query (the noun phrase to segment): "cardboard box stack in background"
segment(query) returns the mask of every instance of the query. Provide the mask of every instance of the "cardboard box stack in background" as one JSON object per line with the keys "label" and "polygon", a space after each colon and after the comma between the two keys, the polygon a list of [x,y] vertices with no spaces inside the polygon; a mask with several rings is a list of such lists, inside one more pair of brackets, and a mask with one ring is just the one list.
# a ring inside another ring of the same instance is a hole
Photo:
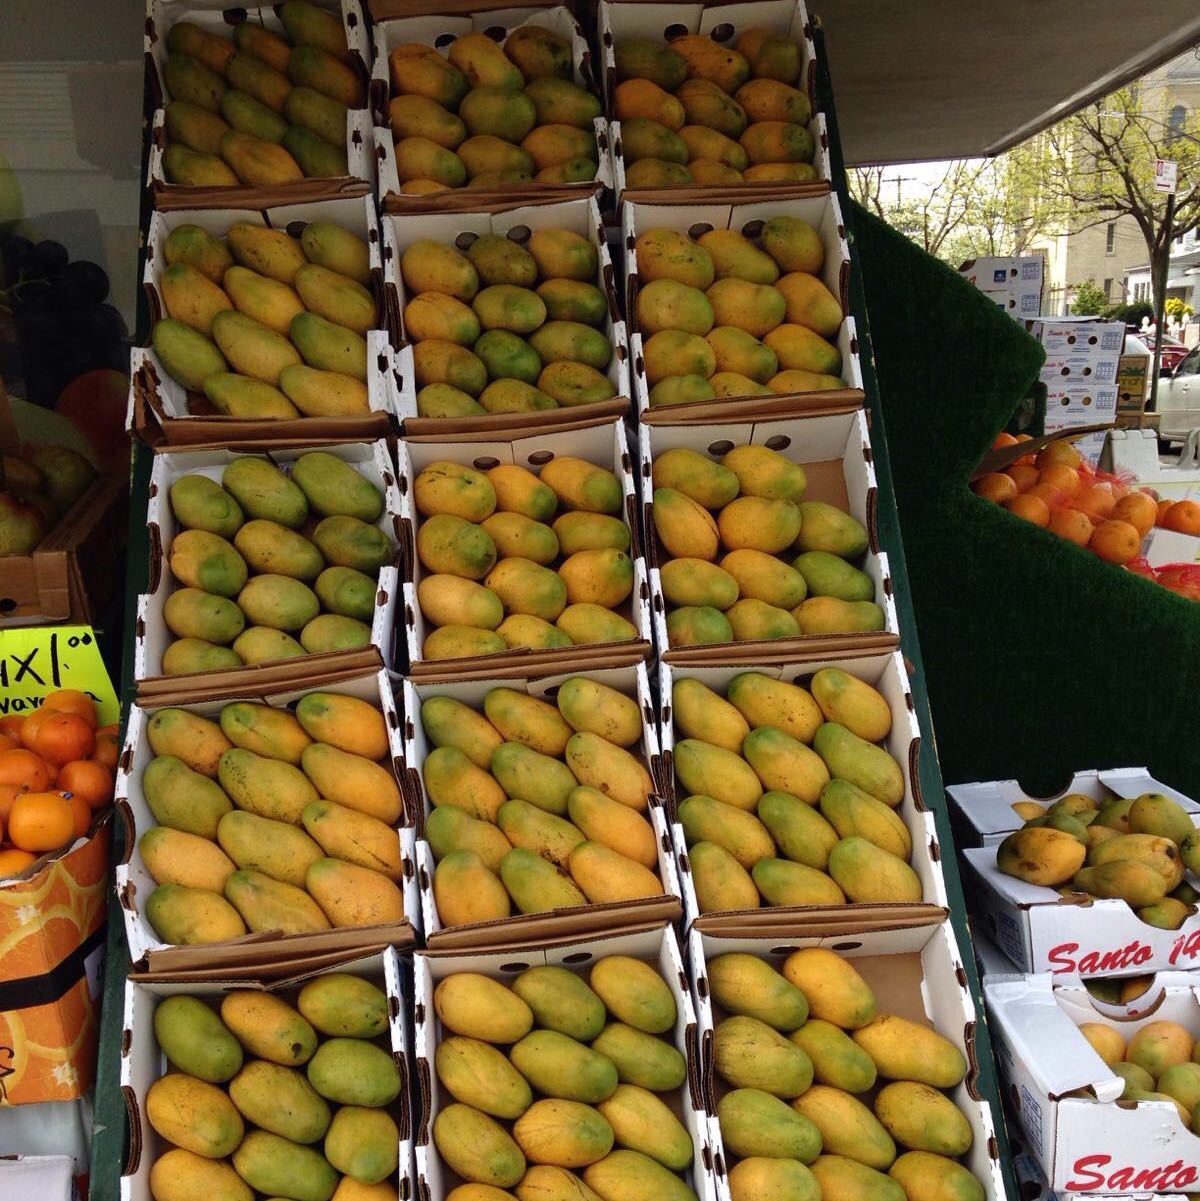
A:
{"label": "cardboard box stack in background", "polygon": [[1037,316],[1041,309],[1044,259],[1039,255],[985,257],[965,261],[959,268],[959,274],[980,289],[994,303],[1015,319],[1026,320]]}

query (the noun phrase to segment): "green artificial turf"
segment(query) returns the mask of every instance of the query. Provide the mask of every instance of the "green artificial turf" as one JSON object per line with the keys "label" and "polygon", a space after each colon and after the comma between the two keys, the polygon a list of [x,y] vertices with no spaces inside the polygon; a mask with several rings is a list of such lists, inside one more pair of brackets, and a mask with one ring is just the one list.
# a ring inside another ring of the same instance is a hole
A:
{"label": "green artificial turf", "polygon": [[1200,744],[1194,716],[1200,699],[1200,604],[1180,597],[975,497],[967,487],[968,476],[1028,391],[1042,359],[1042,347],[974,288],[859,206],[853,216],[892,470],[943,778],[948,782],[1017,778],[1028,791],[1044,795],[1061,788],[1076,769],[1144,765],[1158,778],[1200,799]]}

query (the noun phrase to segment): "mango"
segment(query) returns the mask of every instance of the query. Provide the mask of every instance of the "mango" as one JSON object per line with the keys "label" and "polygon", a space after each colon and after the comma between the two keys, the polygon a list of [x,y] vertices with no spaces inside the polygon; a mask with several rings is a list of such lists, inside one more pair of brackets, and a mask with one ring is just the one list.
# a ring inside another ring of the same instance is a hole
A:
{"label": "mango", "polygon": [[680,1087],[686,1078],[686,1062],[678,1050],[661,1039],[620,1022],[609,1022],[591,1044],[592,1050],[604,1055],[616,1065],[620,1081],[656,1092],[665,1092]]}
{"label": "mango", "polygon": [[864,740],[839,723],[825,721],[814,736],[813,746],[828,768],[831,775],[854,784],[865,792],[893,808],[897,807],[903,799],[905,791],[905,781],[902,769],[887,751]]}
{"label": "mango", "polygon": [[[587,180],[595,176],[598,155],[594,131],[590,123],[582,129],[574,122],[560,121],[540,124],[522,139],[521,146],[532,158],[539,173],[562,172],[569,171]],[[595,99],[590,97],[589,111],[596,104]],[[572,115],[568,108],[563,115]]]}
{"label": "mango", "polygon": [[765,1157],[752,1157],[738,1161],[729,1172],[728,1183],[731,1197],[736,1201],[749,1201],[762,1195],[776,1195],[800,1201],[818,1201],[821,1194],[815,1178],[805,1165],[794,1160]]}
{"label": "mango", "polygon": [[839,835],[832,825],[812,807],[786,792],[771,791],[764,794],[758,805],[757,814],[784,857],[822,872],[826,871],[830,854],[838,841]]}
{"label": "mango", "polygon": [[444,1026],[458,1034],[491,1043],[507,1044],[517,1042],[529,1032],[533,1021],[533,1014],[523,1000],[503,984],[477,973],[461,972],[445,977],[434,989],[434,1007]]}
{"label": "mango", "polygon": [[528,151],[501,138],[490,134],[479,134],[464,140],[457,149],[457,156],[462,162],[473,187],[495,186],[502,181],[521,182],[522,177],[531,177],[534,167],[533,157]]}
{"label": "mango", "polygon": [[190,888],[174,884],[163,884],[150,894],[146,904],[146,916],[156,934],[166,943],[173,945],[190,945],[220,942],[240,937],[246,933],[246,927],[238,913],[221,895],[208,890]]}
{"label": "mango", "polygon": [[315,594],[302,582],[280,574],[253,576],[238,595],[238,604],[253,624],[290,631],[299,630],[319,613],[319,602]]}
{"label": "mango", "polygon": [[834,779],[822,791],[819,804],[821,812],[842,840],[860,836],[894,856],[907,861],[911,855],[912,841],[907,827],[893,810],[845,780]]}
{"label": "mango", "polygon": [[453,851],[463,850],[475,852],[492,872],[498,872],[500,861],[513,846],[502,832],[489,822],[481,821],[448,804],[435,810],[425,819],[425,833],[436,858],[440,860]]}
{"label": "mango", "polygon": [[741,810],[754,810],[763,792],[762,784],[751,765],[734,753],[701,740],[688,738],[676,743],[673,754],[673,760],[677,779],[687,793],[707,795]]}
{"label": "mango", "polygon": [[753,1017],[777,1030],[787,1032],[804,1026],[808,1017],[808,1004],[802,992],[787,981],[765,961],[755,956],[741,953],[726,953],[712,959],[708,965],[708,979],[711,998],[722,1008],[731,1014]]}
{"label": "mango", "polygon": [[232,808],[228,797],[213,780],[187,766],[182,760],[170,755],[159,755],[147,765],[142,778],[142,787],[148,805],[156,821],[163,825],[210,840],[216,837],[217,825],[222,816]]}
{"label": "mango", "polygon": [[739,590],[737,580],[728,572],[714,564],[698,558],[672,558],[659,569],[664,598],[673,606],[686,607],[707,607],[726,611],[737,601]]}
{"label": "mango", "polygon": [[285,0],[278,11],[288,34],[294,43],[316,45],[337,58],[345,58],[347,54],[347,38],[341,21],[335,13],[321,8],[307,0]]}
{"label": "mango", "polygon": [[610,1098],[596,1107],[613,1129],[615,1144],[644,1154],[666,1167],[681,1171],[691,1165],[694,1153],[691,1138],[670,1109],[650,1091],[626,1084],[620,1084]]}
{"label": "mango", "polygon": [[853,903],[919,902],[923,895],[920,879],[904,860],[862,836],[843,837],[830,854],[828,872]]}
{"label": "mango", "polygon": [[468,850],[455,850],[446,854],[438,864],[433,881],[433,893],[439,916],[444,925],[451,926],[500,919],[508,916],[511,910],[509,896],[502,883],[475,852]]}
{"label": "mango", "polygon": [[198,391],[209,376],[226,370],[227,364],[223,355],[216,345],[197,330],[181,321],[168,319],[156,322],[152,334],[153,348],[167,374],[187,390]]}
{"label": "mango", "polygon": [[[785,315],[785,303],[781,294],[770,285],[753,283],[732,275],[717,279],[705,292],[712,306],[716,325],[720,327],[735,327],[756,338],[765,338],[782,323]],[[775,348],[768,338],[767,345],[773,352]],[[737,368],[726,366],[726,370]]]}
{"label": "mango", "polygon": [[809,804],[815,804],[831,776],[820,756],[797,739],[774,727],[764,726],[752,730],[743,743],[742,754],[767,789],[785,792]]}
{"label": "mango", "polygon": [[1167,838],[1178,844],[1197,831],[1186,810],[1172,799],[1161,794],[1147,793],[1134,799],[1128,811],[1129,833],[1155,835]]}
{"label": "mango", "polygon": [[351,618],[327,613],[318,616],[307,623],[300,632],[299,639],[305,651],[312,655],[366,647],[371,645],[372,636],[371,627],[365,623]]}
{"label": "mango", "polygon": [[804,993],[809,1003],[811,1016],[847,1030],[853,1030],[866,1025],[875,1018],[876,1000],[869,987],[849,961],[824,948],[806,948],[792,953],[783,964],[783,975]]}
{"label": "mango", "polygon": [[172,510],[180,524],[187,528],[201,529],[227,539],[232,538],[245,519],[240,507],[231,495],[212,479],[202,475],[182,475],[171,484],[169,495]]}
{"label": "mango", "polygon": [[1151,906],[1161,901],[1165,895],[1165,883],[1160,872],[1150,865],[1137,860],[1127,859],[1111,861],[1098,866],[1084,868],[1074,874],[1072,882],[1074,888],[1102,899],[1122,899],[1135,909]]}
{"label": "mango", "polygon": [[277,468],[266,460],[242,455],[227,466],[222,477],[222,485],[235,499],[250,518],[272,520],[293,530],[301,527],[308,518],[308,503],[304,493]]}
{"label": "mango", "polygon": [[173,101],[184,101],[214,113],[218,111],[220,98],[226,87],[226,83],[218,73],[190,53],[171,52],[163,70],[165,86]]}
{"label": "mango", "polygon": [[394,778],[386,767],[371,762],[360,755],[351,754],[324,743],[314,743],[304,748],[300,766],[323,798],[361,812],[390,826],[398,820],[403,810],[403,802]]}
{"label": "mango", "polygon": [[[231,167],[242,182],[254,187],[270,187],[297,182],[304,177],[304,170],[288,148],[231,128],[221,138],[221,157]],[[284,139],[289,140],[294,132],[301,132],[292,127]]]}
{"label": "mango", "polygon": [[311,1144],[324,1137],[331,1120],[329,1107],[303,1075],[294,1069],[262,1060],[251,1060],[229,1084],[229,1095],[239,1111],[253,1124],[296,1143]]}
{"label": "mango", "polygon": [[486,769],[490,762],[491,754],[504,740],[483,716],[461,702],[445,696],[433,696],[422,702],[421,719],[427,736],[437,747],[452,746],[463,752],[476,766]]}
{"label": "mango", "polygon": [[446,1037],[436,1047],[435,1069],[442,1084],[456,1100],[495,1117],[511,1119],[520,1116],[533,1103],[529,1084],[517,1069],[521,1066],[515,1058],[512,1063],[498,1050],[484,1042],[464,1037]]}
{"label": "mango", "polygon": [[293,85],[311,88],[350,108],[363,108],[363,87],[354,71],[336,56],[317,45],[302,44],[294,47],[289,57],[288,76]]}
{"label": "mango", "polygon": [[181,760],[190,770],[215,779],[219,758],[231,745],[218,724],[186,710],[174,708],[156,710],[147,723],[147,738],[156,756],[171,756]]}
{"label": "mango", "polygon": [[947,1039],[926,1026],[892,1014],[879,1014],[870,1022],[855,1030],[852,1036],[855,1042],[872,1057],[881,1076],[892,1079],[916,1081],[937,1088],[951,1089],[961,1081],[966,1071],[966,1062],[962,1052]]}
{"label": "mango", "polygon": [[873,1087],[877,1077],[877,1070],[873,1061],[852,1039],[836,1026],[820,1019],[811,1019],[805,1026],[791,1034],[792,1041],[805,1050],[814,1063],[814,1079],[818,1082],[849,1093],[863,1093]]}
{"label": "mango", "polygon": [[186,887],[221,892],[227,877],[234,869],[234,865],[224,853],[207,839],[163,826],[153,826],[142,835],[138,844],[143,863],[158,884],[173,883]]}
{"label": "mango", "polygon": [[391,1054],[373,1043],[356,1038],[334,1037],[323,1042],[308,1061],[306,1069],[309,1081],[322,1097],[342,1105],[358,1105],[372,1108],[388,1106],[398,1095],[403,1080]]}
{"label": "mango", "polygon": [[892,1178],[847,1157],[823,1153],[809,1167],[821,1187],[823,1196],[832,1201],[901,1201],[906,1201],[907,1193]]}
{"label": "mango", "polygon": [[256,1130],[249,1133],[233,1156],[233,1164],[239,1176],[258,1191],[267,1194],[289,1193],[298,1201],[330,1201],[338,1181],[338,1175],[323,1155],[309,1147],[303,1147],[270,1132]]}
{"label": "mango", "polygon": [[688,78],[689,68],[688,60],[674,48],[656,40],[640,38],[626,38],[616,42],[614,49],[617,73],[620,78],[627,79],[648,80],[664,90],[672,91]]}
{"label": "mango", "polygon": [[535,1102],[517,1121],[513,1128],[513,1136],[529,1161],[564,1167],[583,1167],[604,1157],[612,1149],[613,1131],[603,1117],[591,1107],[577,1102],[555,1098],[547,1098]]}
{"label": "mango", "polygon": [[[292,88],[284,103],[284,114],[290,124],[314,135],[339,151],[346,145],[348,109],[343,102],[306,85]],[[307,156],[310,147],[302,142],[298,147],[289,147],[290,151],[299,158],[301,153]]]}
{"label": "mango", "polygon": [[450,1168],[465,1180],[505,1188],[518,1184],[525,1170],[525,1158],[520,1148],[500,1125],[489,1117],[463,1104],[452,1104],[440,1110],[433,1122],[433,1138],[439,1152]]}
{"label": "mango", "polygon": [[367,813],[322,798],[309,804],[303,810],[304,827],[328,854],[354,864],[381,872],[394,881],[402,879],[403,869],[398,837],[390,825]]}
{"label": "mango", "polygon": [[892,722],[890,707],[878,691],[857,677],[836,668],[823,668],[814,675],[809,687],[827,720],[837,722],[865,741],[881,742],[890,731]]}
{"label": "mango", "polygon": [[809,1090],[812,1080],[812,1064],[805,1052],[760,1020],[748,1016],[736,1015],[720,1021],[713,1031],[713,1062],[715,1070],[735,1088],[757,1088],[782,1099],[797,1097]]}
{"label": "mango", "polygon": [[513,984],[513,991],[529,1006],[539,1025],[580,1041],[595,1038],[604,1027],[606,1014],[603,1002],[580,977],[562,967],[546,965],[527,969],[518,976]]}
{"label": "mango", "polygon": [[672,329],[665,329],[653,334],[646,341],[643,348],[646,378],[652,386],[668,378],[694,375],[706,379],[714,373],[716,365],[713,349],[705,339],[696,335]]}
{"label": "mango", "polygon": [[532,412],[558,408],[557,402],[550,396],[529,384],[517,379],[496,379],[479,394],[479,403],[485,412],[494,413]]}
{"label": "mango", "polygon": [[758,890],[751,876],[725,848],[710,842],[698,842],[690,847],[688,853],[694,889],[701,913],[758,908],[760,903]]}
{"label": "mango", "polygon": [[501,879],[518,910],[523,913],[535,913],[584,905],[588,899],[565,873],[533,851],[518,847],[507,854],[501,862],[500,871]]}
{"label": "mango", "polygon": [[826,873],[802,864],[783,859],[769,858],[758,861],[751,873],[756,886],[767,904],[783,906],[842,905],[847,899],[839,887]]}
{"label": "mango", "polygon": [[162,675],[167,676],[217,671],[242,666],[242,661],[237,651],[229,647],[219,646],[197,638],[181,638],[171,643],[162,654]]}
{"label": "mango", "polygon": [[712,842],[726,849],[744,869],[750,870],[759,860],[774,856],[775,845],[765,826],[752,814],[702,795],[695,795],[687,798],[679,807],[679,819],[689,843]]}
{"label": "mango", "polygon": [[598,1103],[612,1096],[618,1085],[616,1068],[608,1059],[566,1035],[552,1030],[539,1030],[525,1036],[511,1048],[509,1055],[517,1070],[540,1092],[551,1097],[592,1104]]}
{"label": "mango", "polygon": [[169,1073],[154,1081],[145,1097],[146,1116],[153,1129],[170,1143],[207,1158],[220,1159],[232,1153],[241,1141],[244,1130],[241,1116],[224,1092],[212,1084],[178,1073]]}
{"label": "mango", "polygon": [[457,110],[462,99],[471,86],[465,75],[431,46],[415,43],[405,43],[392,49],[388,57],[389,68],[393,89],[399,93],[425,96],[453,111]]}
{"label": "mango", "polygon": [[536,122],[536,111],[532,101],[522,92],[503,87],[485,85],[473,87],[463,98],[458,108],[459,115],[472,135],[490,135],[517,144],[530,132]]}
{"label": "mango", "polygon": [[810,1164],[821,1150],[820,1133],[811,1121],[780,1099],[758,1088],[739,1088],[726,1093],[718,1100],[717,1111],[722,1137],[726,1150],[742,1159],[764,1156],[781,1159],[794,1159]]}
{"label": "mango", "polygon": [[242,1064],[242,1048],[211,1007],[197,998],[179,995],[164,998],[154,1010],[154,1029],[156,1041],[172,1066],[192,1077],[211,1083],[223,1083],[235,1076]]}
{"label": "mango", "polygon": [[908,1149],[954,1157],[965,1154],[970,1148],[973,1136],[967,1119],[953,1102],[942,1093],[926,1085],[913,1082],[897,1082],[885,1086],[878,1094],[874,1107],[877,1116],[896,1142]]}
{"label": "mango", "polygon": [[693,182],[690,170],[680,163],[654,158],[642,158],[630,164],[626,169],[626,185],[628,189],[659,188],[689,185]]}
{"label": "mango", "polygon": [[737,754],[750,730],[745,720],[735,707],[697,679],[681,676],[675,680],[672,691],[672,703],[674,707],[674,719],[677,731],[689,738],[703,736],[710,743]]}
{"label": "mango", "polygon": [[587,787],[573,789],[568,801],[568,812],[574,825],[590,841],[600,843],[628,859],[647,868],[654,868],[657,863],[657,844],[653,828],[640,814],[618,801],[614,801],[598,789]]}
{"label": "mango", "polygon": [[422,767],[422,776],[429,802],[434,806],[449,805],[461,809],[473,817],[494,822],[500,807],[507,799],[505,791],[491,775],[477,767],[457,745],[443,745],[431,752]]}
{"label": "mango", "polygon": [[611,955],[597,961],[593,966],[589,978],[592,989],[601,997],[610,1012],[622,1022],[648,1033],[665,1033],[674,1027],[676,1020],[676,1006],[672,994],[657,970],[647,963],[627,956]]}
{"label": "mango", "polygon": [[614,108],[616,118],[623,123],[638,117],[650,119],[676,132],[684,125],[685,117],[683,105],[678,99],[649,79],[641,78],[631,78],[619,83],[614,93]]}
{"label": "mango", "polygon": [[664,895],[663,886],[654,872],[597,842],[582,842],[569,853],[570,874],[592,904],[603,904],[630,901]]}
{"label": "mango", "polygon": [[308,933],[329,929],[331,925],[319,907],[305,891],[252,869],[239,869],[228,877],[225,883],[225,896],[238,912],[252,932],[279,931],[285,934]]}
{"label": "mango", "polygon": [[896,1158],[896,1147],[890,1135],[868,1108],[855,1098],[842,1090],[819,1084],[814,1086],[794,1102],[794,1107],[820,1129],[823,1150],[831,1154],[842,1155],[875,1170],[886,1170]]}
{"label": "mango", "polygon": [[997,866],[1000,871],[1034,884],[1059,885],[1071,879],[1083,865],[1087,849],[1069,834],[1047,827],[1027,827],[1016,831],[1004,839],[997,849]]}
{"label": "mango", "polygon": [[639,637],[639,632],[631,623],[619,615],[594,604],[581,603],[567,606],[554,624],[575,644],[589,644],[631,641]]}
{"label": "mango", "polygon": [[254,626],[246,629],[234,642],[233,649],[246,665],[282,658],[299,657],[306,653],[300,643],[282,631],[259,626]]}
{"label": "mango", "polygon": [[534,851],[563,869],[567,868],[569,855],[572,849],[585,841],[584,835],[570,823],[522,800],[510,800],[500,808],[497,821],[501,831],[510,844]]}
{"label": "mango", "polygon": [[569,456],[559,456],[546,463],[541,472],[540,482],[552,489],[564,510],[576,510],[588,513],[613,514],[622,512],[623,496],[621,485],[614,473],[584,460]]}
{"label": "mango", "polygon": [[152,1163],[149,1176],[150,1190],[156,1201],[187,1201],[189,1197],[203,1196],[214,1201],[253,1201],[254,1193],[226,1161],[209,1159],[179,1148],[174,1148],[167,1151]]}
{"label": "mango", "polygon": [[306,833],[289,823],[265,818],[249,812],[233,811],[223,817],[218,827],[217,836],[222,848],[238,868],[251,869],[288,884],[303,888],[308,867],[323,855],[321,849]]}
{"label": "mango", "polygon": [[[244,419],[263,420],[295,419],[305,414],[291,402],[281,388],[237,374],[221,372],[209,376],[204,380],[203,389],[205,396],[217,411],[227,416]],[[285,373],[294,368],[285,368],[280,374],[280,384]]]}
{"label": "mango", "polygon": [[1129,1041],[1126,1056],[1127,1061],[1143,1068],[1157,1080],[1171,1067],[1194,1059],[1194,1041],[1189,1031],[1176,1022],[1159,1020],[1140,1027]]}
{"label": "mango", "polygon": [[765,335],[765,343],[776,353],[780,369],[791,371],[804,371],[819,375],[838,376],[842,367],[841,352],[828,341],[803,325],[782,323]]}
{"label": "mango", "polygon": [[[712,229],[701,235],[697,243],[706,250],[713,259],[716,279],[733,278],[757,284],[773,285],[779,277],[779,268],[771,257],[738,231],[729,229]],[[702,80],[689,81],[689,86],[703,86]],[[737,137],[741,130],[730,133],[729,137]]]}
{"label": "mango", "polygon": [[199,153],[179,143],[166,146],[162,160],[166,182],[191,187],[236,187],[240,181],[232,169],[219,156]]}
{"label": "mango", "polygon": [[500,598],[493,592],[472,581],[448,574],[436,574],[425,577],[418,586],[418,600],[423,614],[434,626],[460,625],[492,630],[499,625],[504,615]]}
{"label": "mango", "polygon": [[227,62],[235,51],[228,41],[209,32],[194,22],[182,20],[174,22],[166,37],[166,46],[169,53],[190,55],[217,74],[223,74]]}
{"label": "mango", "polygon": [[178,263],[167,267],[162,273],[159,281],[164,303],[171,318],[180,321],[208,337],[212,332],[212,320],[217,313],[233,307],[230,296],[197,269],[185,263]]}
{"label": "mango", "polygon": [[169,233],[163,245],[165,258],[168,265],[184,263],[198,270],[215,284],[219,284],[232,260],[229,250],[223,241],[196,224],[185,223],[176,226]]}
{"label": "mango", "polygon": [[705,292],[715,280],[715,267],[710,253],[685,235],[669,229],[651,229],[639,235],[635,244],[636,263],[639,277],[643,283],[659,279],[669,279]]}
{"label": "mango", "polygon": [[910,1201],[982,1201],[986,1195],[984,1186],[967,1168],[947,1157],[920,1150],[913,1150],[901,1155],[889,1170],[889,1176],[900,1183]]}
{"label": "mango", "polygon": [[829,596],[816,596],[801,603],[793,612],[803,635],[871,631],[882,631],[885,627],[885,617],[882,607],[870,601],[845,601]]}
{"label": "mango", "polygon": [[454,417],[482,415],[487,411],[465,392],[449,384],[435,383],[423,387],[418,391],[416,399],[418,415],[425,417]]}
{"label": "mango", "polygon": [[244,617],[235,604],[228,599],[191,588],[183,588],[170,594],[164,606],[163,619],[171,632],[180,638],[194,638],[220,645],[232,642],[244,627]]}
{"label": "mango", "polygon": [[378,1184],[390,1178],[397,1171],[400,1139],[396,1123],[387,1112],[375,1109],[345,1106],[336,1113],[324,1143],[325,1156],[333,1167],[347,1174],[342,1178],[353,1183]]}
{"label": "mango", "polygon": [[[1097,866],[1117,860],[1128,859],[1137,860],[1154,868],[1162,877],[1168,891],[1173,889],[1182,881],[1183,867],[1176,845],[1171,839],[1148,834],[1129,834],[1107,839],[1100,845],[1089,851],[1087,860],[1090,866]],[[1057,821],[1048,813],[1046,823],[1060,829],[1066,828],[1063,823],[1073,820],[1060,814]],[[1078,837],[1079,831],[1070,831]]]}
{"label": "mango", "polygon": [[717,524],[707,510],[683,493],[669,487],[656,487],[653,494],[652,511],[656,531],[671,558],[692,558],[710,561],[716,558],[719,545],[719,536]]}
{"label": "mango", "polygon": [[[718,375],[725,377],[722,387],[728,382],[728,377],[749,382],[749,393],[739,390],[746,385],[729,384],[729,395],[753,394],[758,387],[763,385],[777,373],[779,365],[775,351],[747,332],[732,325],[720,325],[707,334],[706,340],[712,353],[716,369],[712,378]],[[710,383],[715,392],[717,386]]]}

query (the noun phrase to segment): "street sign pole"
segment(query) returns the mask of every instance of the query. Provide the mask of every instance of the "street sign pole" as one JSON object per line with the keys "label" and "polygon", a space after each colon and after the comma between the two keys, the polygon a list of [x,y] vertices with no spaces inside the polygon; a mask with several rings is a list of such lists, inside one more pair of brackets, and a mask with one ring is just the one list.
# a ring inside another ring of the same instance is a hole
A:
{"label": "street sign pole", "polygon": [[1170,249],[1173,238],[1173,226],[1177,180],[1177,162],[1159,159],[1156,163],[1155,180],[1155,191],[1168,193],[1163,230],[1163,241],[1164,253],[1160,263],[1155,266],[1152,277],[1155,313],[1155,336],[1149,408],[1157,413],[1157,397],[1163,342],[1165,331],[1165,303],[1169,272]]}

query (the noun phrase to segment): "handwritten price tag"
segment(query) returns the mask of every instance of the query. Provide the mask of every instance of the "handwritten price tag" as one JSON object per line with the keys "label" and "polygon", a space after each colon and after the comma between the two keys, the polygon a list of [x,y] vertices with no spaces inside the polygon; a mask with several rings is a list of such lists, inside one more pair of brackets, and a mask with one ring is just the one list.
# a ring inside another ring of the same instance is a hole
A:
{"label": "handwritten price tag", "polygon": [[94,632],[90,626],[59,626],[0,631],[0,716],[29,713],[39,707],[47,694],[58,689],[71,688],[87,693],[97,703],[99,724],[104,725],[119,721],[118,699],[98,649]]}

